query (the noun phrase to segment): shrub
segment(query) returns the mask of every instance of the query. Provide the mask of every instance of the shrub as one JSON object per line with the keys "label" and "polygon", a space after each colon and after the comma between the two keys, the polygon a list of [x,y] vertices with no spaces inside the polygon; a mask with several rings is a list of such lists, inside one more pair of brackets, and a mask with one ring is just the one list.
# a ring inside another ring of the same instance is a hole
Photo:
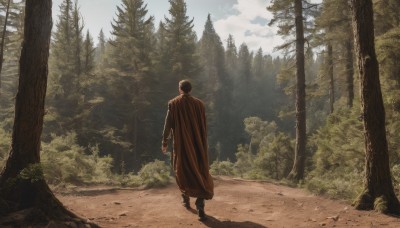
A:
{"label": "shrub", "polygon": [[164,161],[156,160],[153,162],[151,162],[143,166],[141,170],[139,171],[138,175],[141,179],[142,183],[145,187],[161,187],[166,185],[171,182],[170,181],[170,171],[169,173],[170,168]]}
{"label": "shrub", "polygon": [[3,130],[3,128],[0,128],[0,170],[4,165],[4,163],[7,158],[10,149],[11,141],[11,134]]}
{"label": "shrub", "polygon": [[268,137],[268,140],[263,140],[260,145],[259,151],[255,157],[255,168],[257,171],[259,177],[257,179],[270,177],[274,179],[279,180],[286,177],[289,173],[293,164],[294,156],[293,142],[288,136],[281,132],[273,133],[273,136]]}
{"label": "shrub", "polygon": [[213,175],[221,175],[230,176],[234,176],[234,165],[236,164],[232,163],[229,159],[226,161],[221,161],[217,160],[212,163],[210,167],[210,173]]}
{"label": "shrub", "polygon": [[242,178],[244,178],[248,177],[248,173],[253,169],[253,162],[254,158],[253,154],[249,151],[249,146],[247,145],[238,145],[238,150],[236,154],[236,158],[237,160],[234,164],[234,173]]}
{"label": "shrub", "polygon": [[53,139],[48,143],[42,143],[42,159],[41,159],[46,180],[51,184],[70,183],[76,184],[81,183],[103,183],[108,182],[112,179],[111,176],[112,158],[108,156],[106,157],[98,157],[98,150],[97,146],[90,148],[90,153],[86,154],[84,148],[79,146],[76,141],[76,134],[72,132],[62,136],[58,136],[52,135]]}
{"label": "shrub", "polygon": [[362,182],[363,178],[362,173],[354,172],[349,172],[351,173],[344,174],[340,176],[336,173],[326,173],[321,176],[317,176],[309,175],[305,181],[305,188],[314,193],[322,195],[326,195],[332,198],[338,199],[342,199],[351,200],[357,197],[362,190],[363,184]]}
{"label": "shrub", "polygon": [[362,189],[362,184],[365,159],[364,148],[364,139],[362,123],[359,119],[357,108],[351,109],[344,109],[336,111],[328,117],[326,124],[317,131],[309,140],[310,144],[315,150],[312,160],[313,160],[314,169],[309,173],[305,184],[306,188],[313,192],[320,194],[325,194],[333,198],[354,199]]}

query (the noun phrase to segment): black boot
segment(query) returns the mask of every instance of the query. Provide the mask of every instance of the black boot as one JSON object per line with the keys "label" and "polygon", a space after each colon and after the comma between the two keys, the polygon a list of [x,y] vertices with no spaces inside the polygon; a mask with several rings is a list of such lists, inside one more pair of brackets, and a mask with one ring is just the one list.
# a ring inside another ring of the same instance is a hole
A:
{"label": "black boot", "polygon": [[195,203],[199,218],[200,221],[204,221],[206,219],[205,210],[204,212],[205,200],[202,198],[197,198],[197,199]]}
{"label": "black boot", "polygon": [[188,196],[184,194],[182,194],[182,203],[185,208],[189,209],[190,207],[190,200],[189,196]]}

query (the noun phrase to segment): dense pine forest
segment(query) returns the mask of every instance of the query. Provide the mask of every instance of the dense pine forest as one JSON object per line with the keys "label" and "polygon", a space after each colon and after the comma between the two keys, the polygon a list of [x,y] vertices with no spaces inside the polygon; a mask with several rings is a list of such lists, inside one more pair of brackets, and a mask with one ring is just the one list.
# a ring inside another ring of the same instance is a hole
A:
{"label": "dense pine forest", "polygon": [[[234,36],[220,37],[215,29],[210,15],[203,15],[207,19],[200,38],[193,29],[193,19],[187,12],[185,0],[170,0],[170,8],[162,21],[156,21],[148,12],[146,2],[142,0],[122,0],[116,9],[110,37],[102,32],[93,35],[84,25],[85,16],[79,10],[79,1],[63,0],[59,7],[60,13],[52,28],[43,132],[41,139],[41,157],[43,172],[49,184],[113,183],[128,186],[161,184],[169,179],[169,157],[161,153],[161,137],[168,101],[178,94],[178,80],[189,79],[193,84],[193,95],[203,100],[206,105],[211,172],[215,175],[227,175],[253,179],[264,179],[295,183],[314,192],[338,198],[354,199],[363,191],[366,168],[364,128],[363,121],[369,120],[361,105],[364,98],[360,81],[357,49],[353,41],[352,11],[347,0],[325,0],[317,4],[296,0],[273,0],[267,8],[274,16],[267,26],[278,26],[277,36],[282,36],[286,42],[276,48],[276,53],[265,53],[262,49],[250,50],[246,43],[236,43]],[[386,126],[387,149],[394,190],[399,195],[400,183],[400,2],[396,0],[373,0],[375,49],[378,62]],[[1,44],[0,49],[0,167],[4,166],[8,156],[13,128],[15,100],[18,84],[21,44],[24,34],[25,1],[1,0],[0,5]]]}

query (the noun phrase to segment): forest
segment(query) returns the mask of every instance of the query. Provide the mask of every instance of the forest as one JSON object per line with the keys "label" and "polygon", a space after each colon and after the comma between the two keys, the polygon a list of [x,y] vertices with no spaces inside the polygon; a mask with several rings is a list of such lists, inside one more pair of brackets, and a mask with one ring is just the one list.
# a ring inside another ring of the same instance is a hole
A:
{"label": "forest", "polygon": [[[161,186],[170,181],[170,158],[161,153],[161,140],[168,100],[178,95],[178,81],[189,78],[193,85],[193,95],[203,100],[206,105],[210,172],[217,176],[229,176],[255,180],[268,180],[308,189],[312,192],[337,199],[356,200],[359,209],[369,209],[374,208],[383,212],[400,212],[400,205],[396,197],[400,195],[400,2],[396,0],[366,0],[372,4],[373,16],[370,21],[357,14],[357,7],[365,7],[360,0],[323,0],[320,4],[304,0],[272,0],[266,9],[274,15],[268,26],[278,26],[277,36],[281,36],[285,42],[274,49],[281,55],[266,53],[261,49],[251,51],[246,43],[236,43],[234,36],[220,37],[214,27],[211,15],[205,15],[206,21],[202,35],[198,37],[193,29],[193,18],[187,13],[185,0],[169,0],[170,7],[163,20],[157,21],[148,12],[146,2],[142,0],[121,0],[116,10],[109,39],[103,32],[93,34],[84,26],[85,16],[81,14],[78,0],[63,0],[59,6],[60,14],[52,26],[49,50],[47,86],[43,116],[43,128],[40,140],[40,165],[28,165],[20,175],[33,179],[42,172],[47,183],[53,186],[64,185],[102,184],[125,186]],[[23,44],[28,3],[33,1],[0,0],[0,41],[0,167],[4,170],[16,135],[18,89],[21,85]],[[362,41],[376,46],[362,46]],[[93,36],[99,40],[96,45]]]}

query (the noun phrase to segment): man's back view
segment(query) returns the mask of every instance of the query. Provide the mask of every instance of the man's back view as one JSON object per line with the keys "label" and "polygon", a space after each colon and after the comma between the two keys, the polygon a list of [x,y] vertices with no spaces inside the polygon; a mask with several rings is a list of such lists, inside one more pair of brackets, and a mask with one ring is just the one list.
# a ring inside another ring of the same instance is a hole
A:
{"label": "man's back view", "polygon": [[213,195],[213,181],[209,171],[207,145],[207,133],[205,112],[205,108],[202,101],[190,95],[191,85],[189,81],[185,80],[179,82],[179,89],[180,95],[169,101],[168,106],[168,110],[164,128],[162,146],[162,151],[166,154],[169,136],[173,135],[173,144],[172,163],[174,170],[177,183],[182,193],[184,206],[190,209],[189,197],[197,197],[196,206],[200,219],[205,219],[204,206],[204,199],[212,199]]}

